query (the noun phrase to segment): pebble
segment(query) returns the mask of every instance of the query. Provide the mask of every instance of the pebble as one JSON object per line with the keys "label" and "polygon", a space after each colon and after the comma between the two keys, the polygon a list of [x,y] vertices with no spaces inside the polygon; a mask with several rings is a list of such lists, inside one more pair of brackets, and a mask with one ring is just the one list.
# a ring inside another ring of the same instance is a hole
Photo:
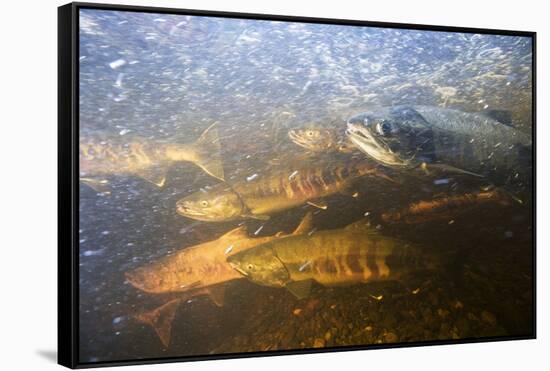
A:
{"label": "pebble", "polygon": [[320,338],[316,338],[314,341],[313,346],[313,348],[321,348],[325,346],[325,342],[324,339]]}
{"label": "pebble", "polygon": [[398,337],[395,333],[391,332],[387,332],[384,336],[386,342],[390,343],[394,343],[398,341]]}
{"label": "pebble", "polygon": [[490,312],[486,311],[483,311],[481,314],[481,319],[492,326],[496,325],[497,321],[495,315]]}
{"label": "pebble", "polygon": [[[507,334],[507,329],[499,327],[492,307],[482,306],[466,297],[450,294],[452,286],[433,283],[420,285],[419,279],[413,283],[412,289],[406,289],[390,284],[374,284],[368,287],[354,287],[314,292],[306,302],[299,303],[292,297],[282,292],[275,292],[265,295],[265,300],[259,301],[256,308],[249,310],[248,314],[261,313],[255,321],[250,322],[243,331],[250,335],[237,338],[220,348],[220,352],[243,351],[256,351],[270,345],[270,350],[279,349],[321,348],[333,346],[383,344],[414,341],[460,339],[483,336],[499,336]],[[375,300],[369,295],[384,295],[384,300]],[[410,291],[416,287],[423,287],[416,295]],[[275,316],[272,310],[273,306],[281,309]],[[479,290],[478,297],[485,291]]]}

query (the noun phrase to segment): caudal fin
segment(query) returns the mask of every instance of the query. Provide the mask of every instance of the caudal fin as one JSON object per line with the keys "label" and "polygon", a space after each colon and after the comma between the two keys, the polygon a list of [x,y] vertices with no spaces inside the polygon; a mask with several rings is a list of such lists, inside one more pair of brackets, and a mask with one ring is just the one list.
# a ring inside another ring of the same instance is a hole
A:
{"label": "caudal fin", "polygon": [[174,299],[161,306],[150,311],[138,314],[133,317],[140,322],[151,326],[159,337],[162,343],[165,347],[169,347],[170,343],[172,324],[178,307],[182,299]]}
{"label": "caudal fin", "polygon": [[214,123],[204,131],[198,140],[194,144],[197,158],[196,165],[203,169],[207,173],[212,176],[224,181],[224,172],[221,154],[221,146],[216,123]]}

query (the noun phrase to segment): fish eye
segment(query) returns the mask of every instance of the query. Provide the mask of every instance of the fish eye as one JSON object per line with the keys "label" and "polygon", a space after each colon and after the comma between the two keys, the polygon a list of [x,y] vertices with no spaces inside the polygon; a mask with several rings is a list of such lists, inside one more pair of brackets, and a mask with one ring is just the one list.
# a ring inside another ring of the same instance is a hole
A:
{"label": "fish eye", "polygon": [[248,270],[253,270],[254,269],[254,265],[252,264],[248,264],[247,267]]}
{"label": "fish eye", "polygon": [[200,203],[201,206],[203,207],[207,207],[208,205],[208,201],[204,200],[203,199]]}
{"label": "fish eye", "polygon": [[386,122],[378,122],[376,125],[376,131],[381,135],[387,135],[391,133],[392,128],[390,123]]}
{"label": "fish eye", "polygon": [[314,136],[314,132],[310,130],[306,132],[306,135],[310,137],[313,137]]}

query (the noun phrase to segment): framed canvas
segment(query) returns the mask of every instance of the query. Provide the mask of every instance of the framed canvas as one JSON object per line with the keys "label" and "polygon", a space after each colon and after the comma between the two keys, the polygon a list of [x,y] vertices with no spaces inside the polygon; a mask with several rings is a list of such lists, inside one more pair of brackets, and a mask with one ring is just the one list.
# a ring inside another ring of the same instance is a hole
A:
{"label": "framed canvas", "polygon": [[397,347],[535,338],[535,33],[528,32],[126,6],[74,3],[59,7],[59,280],[59,363],[72,368]]}

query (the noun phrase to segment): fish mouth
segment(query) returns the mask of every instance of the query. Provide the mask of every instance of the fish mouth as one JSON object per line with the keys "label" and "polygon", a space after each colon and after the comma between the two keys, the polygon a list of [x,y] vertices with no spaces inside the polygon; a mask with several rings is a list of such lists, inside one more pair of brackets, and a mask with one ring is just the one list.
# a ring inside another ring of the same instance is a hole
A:
{"label": "fish mouth", "polygon": [[395,154],[391,150],[383,140],[374,137],[367,128],[360,124],[348,121],[346,133],[353,144],[366,154],[382,164],[390,166],[406,166],[407,162],[402,160]]}
{"label": "fish mouth", "polygon": [[176,203],[176,211],[179,215],[191,217],[203,217],[206,215],[201,211],[196,209],[190,206],[187,201],[186,201],[181,200]]}
{"label": "fish mouth", "polygon": [[241,268],[240,269],[240,264],[233,262],[229,260],[228,261],[229,265],[235,270],[244,276],[247,277],[249,276],[249,274]]}

